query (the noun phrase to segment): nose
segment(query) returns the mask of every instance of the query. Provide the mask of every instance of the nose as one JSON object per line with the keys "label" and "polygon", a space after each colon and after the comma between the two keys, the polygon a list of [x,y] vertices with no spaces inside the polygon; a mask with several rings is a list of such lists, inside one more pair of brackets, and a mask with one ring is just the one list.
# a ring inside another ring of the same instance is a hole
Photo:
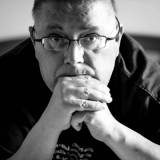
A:
{"label": "nose", "polygon": [[65,52],[64,56],[65,58],[64,62],[65,64],[69,64],[75,66],[80,63],[83,63],[84,61],[84,51],[82,47],[81,49],[81,47],[76,41],[72,41],[69,47]]}

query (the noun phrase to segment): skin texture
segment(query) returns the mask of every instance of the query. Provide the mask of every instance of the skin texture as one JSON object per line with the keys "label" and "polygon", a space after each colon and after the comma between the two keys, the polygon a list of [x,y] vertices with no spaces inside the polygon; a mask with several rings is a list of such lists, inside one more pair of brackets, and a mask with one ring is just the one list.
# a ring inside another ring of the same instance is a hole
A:
{"label": "skin texture", "polygon": [[108,37],[112,37],[117,34],[116,23],[114,12],[111,7],[106,8],[103,2],[98,1],[81,5],[83,1],[79,0],[75,0],[74,3],[66,3],[67,1],[58,1],[43,3],[41,10],[40,19],[35,20],[35,32],[30,34],[35,50],[35,55],[39,63],[41,74],[46,84],[53,94],[45,110],[39,120],[30,131],[19,150],[9,159],[12,160],[48,160],[52,159],[56,147],[57,141],[61,132],[71,127],[75,128],[78,132],[81,128],[81,123],[84,122],[87,126],[92,136],[96,139],[104,143],[111,148],[120,159],[127,160],[144,160],[148,159],[159,160],[160,155],[159,151],[160,147],[145,138],[129,128],[118,122],[112,115],[107,107],[107,103],[111,103],[112,99],[107,86],[113,71],[116,58],[119,53],[119,48],[121,37],[123,33],[123,28],[121,24],[119,37],[116,40],[108,41],[105,48],[98,50],[86,50],[80,47],[76,42],[72,42],[69,47],[68,50],[59,52],[55,51],[49,51],[43,48],[43,44],[34,41],[33,36],[37,39],[54,34],[71,39],[77,39],[88,34],[94,33]]}
{"label": "skin texture", "polygon": [[[90,88],[90,93],[92,89],[101,90],[98,88],[105,88],[107,91],[107,86],[114,68],[115,60],[119,53],[119,40],[114,40],[112,41],[108,41],[106,47],[102,49],[94,51],[90,50],[86,50],[82,48],[76,43],[72,42],[69,47],[68,50],[59,52],[55,51],[46,51],[40,43],[35,44],[36,57],[39,63],[40,68],[42,76],[45,82],[48,87],[53,92],[53,96],[50,103],[48,103],[52,105],[57,102],[57,99],[62,96],[65,101],[64,105],[75,105],[75,103],[80,105],[82,97],[76,96],[76,93],[70,95],[69,93],[76,89],[76,87],[85,87],[85,84],[79,84],[79,78],[87,74],[92,77],[93,84]],[[35,24],[36,31],[35,36],[37,38],[41,38],[47,36],[54,33],[64,37],[67,37],[71,39],[76,39],[80,37],[86,36],[87,34],[94,33],[108,37],[113,37],[117,34],[115,16],[113,10],[110,8],[109,12],[106,12],[106,9],[101,2],[91,3],[89,9],[87,4],[83,5],[78,3],[76,0],[77,3],[70,3],[65,4],[57,3],[50,3],[42,5],[42,13],[41,20],[36,23]],[[85,112],[78,113],[81,115],[81,119],[77,117],[77,112],[71,122],[73,127],[79,130],[81,128],[77,128],[82,121],[82,120],[87,119],[88,122],[91,116]],[[94,93],[96,94],[93,99],[88,98],[87,104],[90,105],[90,110],[92,111],[94,107],[93,106],[97,105],[97,98],[98,94]],[[65,130],[70,126],[69,121],[71,120],[71,116],[75,111],[79,111],[79,109],[71,109],[69,116],[63,122],[68,122],[63,126]],[[111,100],[109,92],[104,92],[109,95],[104,98],[100,99],[102,103],[103,102],[110,102]],[[60,78],[59,77],[76,76],[76,78],[70,78],[72,84],[68,83],[65,78]],[[66,84],[67,88],[60,89],[60,85],[57,89],[58,84],[56,83],[59,79],[62,86]],[[54,94],[59,92],[59,90],[63,90],[65,92],[61,95]],[[59,104],[54,104],[54,106],[59,106]],[[63,112],[67,108],[63,107]],[[56,115],[59,115],[59,109]],[[96,88],[91,88],[94,86],[97,86]],[[99,109],[104,108],[99,106]],[[62,122],[61,119],[58,123]],[[68,100],[65,98],[68,97]],[[74,97],[78,97],[77,99]]]}
{"label": "skin texture", "polygon": [[[72,42],[70,46],[67,51],[60,52],[52,51],[46,51],[43,46],[37,43],[35,44],[36,56],[39,62],[42,75],[44,80],[49,88],[53,90],[55,86],[56,80],[60,75],[65,74],[73,74],[77,75],[82,73],[84,74],[88,74],[95,78],[99,80],[107,86],[113,70],[114,66],[115,60],[119,52],[118,43],[119,42],[115,43],[115,41],[108,41],[106,48],[102,49],[98,51],[87,51],[80,48],[77,44],[73,43]],[[96,33],[100,35],[104,35],[108,37],[114,36],[117,32],[114,30],[116,23],[113,13],[112,16],[106,14],[106,11],[104,7],[102,7],[102,3],[97,3],[96,9],[92,10],[85,7],[85,12],[83,13],[74,10],[75,6],[71,6],[74,8],[69,10],[64,7],[60,5],[56,6],[55,4],[43,5],[43,7],[41,19],[41,23],[35,24],[36,30],[35,38],[41,38],[47,36],[53,33],[59,34],[64,37],[67,37],[71,39],[76,39],[87,34],[92,33]],[[47,29],[47,26],[56,25],[60,25],[61,29]],[[98,30],[84,29],[83,28],[93,27],[96,26]],[[100,9],[103,12],[99,12]],[[103,14],[105,16],[100,16]]]}
{"label": "skin texture", "polygon": [[[35,55],[39,63],[40,70],[44,81],[53,94],[45,110],[39,120],[28,134],[21,147],[11,159],[19,160],[20,159],[52,159],[59,135],[62,131],[67,129],[72,126],[77,130],[81,130],[81,123],[84,121],[87,125],[95,138],[104,141],[105,134],[111,134],[113,127],[116,122],[106,105],[112,101],[112,99],[107,86],[114,68],[115,60],[119,53],[119,46],[122,29],[118,39],[112,41],[108,41],[105,48],[98,50],[86,50],[80,47],[77,43],[73,42],[69,46],[68,50],[59,52],[55,51],[49,51],[43,48],[41,43],[35,43],[33,37],[37,39],[54,34],[72,39],[77,39],[92,33],[112,37],[117,34],[115,15],[112,9],[108,12],[106,10],[103,3],[98,2],[82,5],[77,9],[79,5],[78,1],[75,3],[68,4],[54,3],[43,3],[40,18],[35,23],[35,33],[31,32],[31,37],[35,50]],[[110,121],[112,125],[109,130],[104,131],[104,123],[101,118],[104,114],[107,118],[105,122]]]}
{"label": "skin texture", "polygon": [[[62,8],[64,8],[62,12],[65,13],[63,16],[68,15],[66,16],[71,15],[73,16],[75,13],[83,14],[87,14],[86,6],[88,6],[93,2],[103,2],[104,6],[105,4],[106,10],[109,12],[107,13],[113,15],[113,10],[116,15],[117,11],[115,4],[113,3],[115,2],[111,2],[111,0],[54,0],[55,5],[57,2],[61,5],[59,5],[60,6],[58,11],[60,12]],[[34,1],[38,1],[40,2],[36,2],[36,3],[32,11],[33,17],[35,21],[36,21],[40,20],[42,11],[41,13],[42,8],[41,7],[44,2],[43,0],[36,0]],[[53,2],[53,0],[47,0],[47,1],[45,0],[45,2]],[[58,9],[58,5],[57,4],[56,6]],[[114,6],[114,10],[113,8]]]}

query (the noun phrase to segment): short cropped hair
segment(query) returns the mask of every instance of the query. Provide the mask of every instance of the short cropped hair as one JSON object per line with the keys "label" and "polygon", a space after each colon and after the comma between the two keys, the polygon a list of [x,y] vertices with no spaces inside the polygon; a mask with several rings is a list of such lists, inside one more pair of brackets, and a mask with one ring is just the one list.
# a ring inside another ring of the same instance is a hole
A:
{"label": "short cropped hair", "polygon": [[[32,11],[32,15],[35,20],[35,17],[40,15],[40,12],[42,4],[49,1],[55,1],[53,0],[34,0],[34,3]],[[117,11],[117,7],[115,1],[116,0],[97,0],[98,1],[102,1],[108,3],[108,1],[109,1],[112,7],[114,12],[115,12],[116,15]],[[93,0],[93,2],[96,1],[96,0]]]}

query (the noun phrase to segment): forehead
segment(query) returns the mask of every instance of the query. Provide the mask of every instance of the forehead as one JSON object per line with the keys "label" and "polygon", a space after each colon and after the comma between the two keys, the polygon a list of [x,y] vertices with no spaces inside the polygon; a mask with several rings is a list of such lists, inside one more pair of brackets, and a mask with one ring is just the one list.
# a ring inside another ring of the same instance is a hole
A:
{"label": "forehead", "polygon": [[[39,26],[46,30],[54,29],[56,28],[61,29],[65,28],[66,25],[69,25],[73,27],[77,27],[78,26],[83,29],[86,28],[92,28],[97,26],[98,25],[107,23],[111,19],[113,19],[114,15],[113,9],[109,6],[105,5],[101,2],[99,1],[93,2],[82,0],[76,0],[72,1],[70,0],[62,1],[64,0],[61,0],[57,1],[47,2],[42,4],[40,18],[38,26]],[[106,24],[110,26],[111,23]]]}

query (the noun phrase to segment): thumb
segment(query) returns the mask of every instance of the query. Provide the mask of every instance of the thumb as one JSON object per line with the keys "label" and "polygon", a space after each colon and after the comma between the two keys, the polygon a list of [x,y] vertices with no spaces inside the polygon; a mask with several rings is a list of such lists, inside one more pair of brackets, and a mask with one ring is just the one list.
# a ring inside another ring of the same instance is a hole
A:
{"label": "thumb", "polygon": [[87,111],[81,111],[79,112],[75,112],[72,117],[71,122],[72,127],[76,130],[79,131],[80,131],[82,126],[82,122],[83,122],[87,120],[89,115],[88,116]]}

